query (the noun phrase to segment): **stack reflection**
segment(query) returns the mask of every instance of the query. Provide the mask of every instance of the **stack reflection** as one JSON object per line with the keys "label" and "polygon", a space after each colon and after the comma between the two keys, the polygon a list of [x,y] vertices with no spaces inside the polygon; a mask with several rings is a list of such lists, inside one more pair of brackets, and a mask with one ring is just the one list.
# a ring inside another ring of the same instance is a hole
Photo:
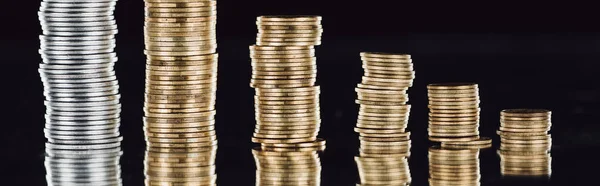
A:
{"label": "stack reflection", "polygon": [[154,149],[146,152],[145,166],[146,186],[181,186],[186,185],[205,186],[216,185],[217,176],[215,170],[216,168],[215,163],[217,147],[212,148],[208,148],[197,150],[190,149],[188,152],[176,151],[171,151],[168,149]]}
{"label": "stack reflection", "polygon": [[480,186],[480,169],[479,154],[480,150],[476,148],[465,148],[461,149],[457,148],[449,148],[431,147],[429,150],[428,160],[429,158],[429,186],[448,186],[452,185],[471,186]]}
{"label": "stack reflection", "polygon": [[120,162],[120,159],[122,152],[120,148],[100,150],[89,150],[85,151],[75,150],[55,150],[47,147],[46,152],[45,164],[47,184],[49,186],[87,185],[98,186],[103,185],[117,186],[122,185]]}
{"label": "stack reflection", "polygon": [[325,146],[321,146],[294,148],[266,147],[253,149],[253,153],[255,160],[257,169],[256,174],[256,186],[272,186],[276,185],[281,186],[316,186],[320,185],[322,168],[318,152],[324,150]]}

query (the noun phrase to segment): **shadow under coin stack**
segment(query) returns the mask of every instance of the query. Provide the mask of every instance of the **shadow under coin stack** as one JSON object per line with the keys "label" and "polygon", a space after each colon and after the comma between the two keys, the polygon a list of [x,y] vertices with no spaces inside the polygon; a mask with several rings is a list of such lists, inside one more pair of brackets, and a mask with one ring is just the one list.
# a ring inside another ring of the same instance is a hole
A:
{"label": "shadow under coin stack", "polygon": [[[411,56],[404,54],[396,54],[374,53],[362,52],[361,56],[363,63],[364,75],[361,83],[355,89],[358,95],[357,104],[360,104],[359,114],[355,131],[359,133],[360,137],[360,158],[369,158],[375,155],[395,157],[401,160],[409,155],[411,142],[410,139],[410,132],[405,131],[408,124],[411,106],[406,104],[408,100],[407,89],[412,86],[415,76]],[[401,180],[405,177],[410,178],[409,174],[398,176],[396,181],[403,181],[410,182],[410,179],[406,180]]]}
{"label": "shadow under coin stack", "polygon": [[273,147],[257,148],[253,149],[253,153],[257,169],[256,172],[256,186],[272,186],[276,185],[281,186],[296,186],[300,185],[305,186],[321,186],[321,172],[322,168],[318,152],[325,150],[325,145],[323,141],[321,144],[310,147],[288,148]]}
{"label": "shadow under coin stack", "polygon": [[480,175],[479,149],[463,149],[432,147],[429,150],[428,160],[429,158],[429,186],[452,186],[456,185],[465,186],[479,186],[481,174]]}
{"label": "shadow under coin stack", "polygon": [[41,43],[40,52],[43,62],[40,66],[39,71],[44,87],[46,114],[45,137],[49,140],[46,144],[46,164],[48,185],[121,185],[119,161],[121,153],[120,145],[122,140],[119,132],[121,107],[118,82],[114,71],[114,67],[117,57],[114,51],[117,26],[113,14],[117,0],[91,1],[44,0],[38,13],[43,33],[40,37]]}
{"label": "shadow under coin stack", "polygon": [[250,50],[252,62],[252,77],[250,86],[256,90],[255,101],[255,116],[257,123],[252,140],[255,143],[259,143],[264,147],[294,147],[313,146],[323,140],[316,140],[320,129],[320,110],[319,103],[320,87],[315,85],[317,74],[317,67],[314,46],[321,43],[322,28],[320,16],[261,16],[257,18],[258,32],[256,45],[250,46]]}
{"label": "shadow under coin stack", "polygon": [[501,139],[501,145],[498,153],[501,159],[501,174],[511,176],[550,176],[552,171],[551,166],[551,157],[550,153],[552,144],[551,134],[548,134],[551,128],[551,111],[539,109],[510,109],[501,111],[501,126],[498,132]]}
{"label": "shadow under coin stack", "polygon": [[477,84],[461,83],[448,83],[446,84],[432,84],[428,85],[429,113],[429,120],[428,133],[430,141],[439,142],[462,142],[466,145],[490,145],[492,140],[486,139],[480,139],[479,134],[480,109],[479,91]]}
{"label": "shadow under coin stack", "polygon": [[198,185],[207,186],[216,185],[217,176],[215,172],[216,168],[215,163],[217,148],[215,147],[199,152],[172,152],[166,151],[158,152],[146,151],[145,168],[146,186],[181,185]]}
{"label": "shadow under coin stack", "polygon": [[[146,72],[145,116],[144,118],[146,139],[149,153],[173,153],[172,156],[185,156],[189,153],[202,154],[210,154],[216,149],[217,141],[216,133],[214,129],[216,112],[215,107],[217,82],[216,25],[216,1],[212,0],[145,0],[145,42],[147,59]],[[202,183],[213,183],[211,173],[206,171],[212,169],[209,165],[189,164],[190,167],[175,167],[171,168],[147,167],[147,182],[151,185],[157,185],[170,183],[177,184],[193,180],[203,180]],[[189,174],[185,173],[188,169],[196,171]]]}

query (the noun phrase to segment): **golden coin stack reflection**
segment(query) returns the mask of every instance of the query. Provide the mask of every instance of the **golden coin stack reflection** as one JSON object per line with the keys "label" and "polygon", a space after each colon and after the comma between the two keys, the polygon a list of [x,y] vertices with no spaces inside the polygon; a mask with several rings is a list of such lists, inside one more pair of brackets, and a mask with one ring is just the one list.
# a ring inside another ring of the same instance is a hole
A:
{"label": "golden coin stack reflection", "polygon": [[446,84],[431,84],[427,86],[428,90],[429,107],[429,123],[428,130],[429,140],[437,142],[457,142],[476,141],[480,139],[479,134],[480,109],[479,91],[477,84],[459,83],[448,83]]}
{"label": "golden coin stack reflection", "polygon": [[289,148],[270,147],[253,149],[253,153],[257,169],[256,172],[256,186],[272,186],[276,185],[283,186],[296,186],[300,185],[305,186],[319,186],[321,179],[321,172],[322,168],[318,152],[325,149],[325,144],[321,144],[311,147]]}
{"label": "golden coin stack reflection", "polygon": [[145,115],[144,119],[146,139],[149,151],[153,151],[157,148],[171,148],[171,150],[165,149],[159,149],[163,151],[203,152],[211,149],[217,143],[214,128],[216,83],[217,77],[216,28],[216,1],[212,0],[146,0],[145,37],[146,52],[147,57],[146,74]]}
{"label": "golden coin stack reflection", "polygon": [[215,162],[217,147],[205,151],[199,152],[158,152],[146,151],[145,167],[146,185],[149,186],[177,185],[200,185],[205,186],[216,185],[217,176],[215,172]]}
{"label": "golden coin stack reflection", "polygon": [[355,158],[359,173],[361,185],[369,186],[370,185],[382,185],[399,186],[410,185],[412,179],[408,163],[408,157],[403,153],[383,153],[379,154],[365,154]]}
{"label": "golden coin stack reflection", "polygon": [[498,132],[501,139],[501,145],[498,153],[501,159],[501,172],[503,175],[518,176],[547,176],[551,175],[551,157],[550,152],[552,144],[551,135],[549,133],[551,126],[551,111],[539,109],[510,109],[501,111],[501,126]]}
{"label": "golden coin stack reflection", "polygon": [[315,51],[314,46],[320,44],[323,30],[320,16],[261,16],[257,18],[258,32],[256,45],[250,46],[250,50],[252,62],[252,77],[250,86],[255,88],[255,115],[257,123],[252,140],[256,143],[261,143],[263,147],[277,145],[281,147],[299,147],[316,143],[321,123],[319,101],[320,87],[315,85],[317,74]]}
{"label": "golden coin stack reflection", "polygon": [[467,149],[449,148],[431,147],[429,150],[428,160],[429,158],[429,186],[448,186],[452,185],[469,186],[480,186],[480,174],[479,149]]}
{"label": "golden coin stack reflection", "polygon": [[362,52],[361,56],[363,63],[364,75],[361,83],[357,86],[356,90],[358,97],[356,103],[360,105],[359,114],[355,131],[359,133],[361,145],[360,150],[362,155],[387,153],[392,154],[408,154],[410,150],[410,133],[406,131],[409,119],[410,105],[406,104],[408,100],[407,89],[412,86],[415,75],[413,68],[411,56],[404,54],[391,54]]}

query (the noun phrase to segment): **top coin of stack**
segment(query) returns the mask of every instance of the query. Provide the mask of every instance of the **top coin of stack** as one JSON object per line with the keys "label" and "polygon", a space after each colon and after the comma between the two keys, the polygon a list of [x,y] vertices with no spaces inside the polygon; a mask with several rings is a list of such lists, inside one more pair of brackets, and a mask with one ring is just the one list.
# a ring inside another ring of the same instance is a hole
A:
{"label": "top coin of stack", "polygon": [[479,149],[451,149],[436,147],[431,147],[428,154],[429,164],[429,186],[446,186],[450,185],[473,186],[479,186],[480,182],[481,174],[480,175]]}
{"label": "top coin of stack", "polygon": [[257,38],[257,45],[250,46],[250,50],[252,62],[252,77],[250,86],[256,89],[255,101],[256,119],[257,123],[252,142],[260,143],[265,147],[298,147],[311,146],[321,143],[322,139],[317,140],[320,124],[320,113],[319,102],[320,86],[315,86],[317,74],[315,51],[314,46],[321,44],[321,35],[323,31],[320,16],[263,16],[256,18],[259,32]]}
{"label": "top coin of stack", "polygon": [[[44,132],[47,139],[46,152],[52,158],[59,158],[76,154],[87,154],[91,152],[95,154],[109,155],[120,151],[120,144],[122,139],[119,132],[121,108],[119,90],[119,84],[115,75],[114,66],[117,61],[117,56],[114,51],[117,26],[113,14],[117,0],[88,1],[46,0],[41,3],[38,14],[43,33],[40,37],[41,44],[39,52],[43,63],[39,65],[39,72],[43,83],[46,109],[46,123]],[[65,184],[71,181],[60,180]]]}
{"label": "top coin of stack", "polygon": [[428,132],[430,141],[443,142],[459,142],[472,141],[479,144],[479,115],[480,111],[479,104],[479,92],[477,84],[463,83],[448,83],[446,84],[432,84],[428,85],[429,111],[429,125]]}
{"label": "top coin of stack", "polygon": [[551,128],[551,111],[540,109],[508,109],[502,111],[500,120],[501,126],[498,132],[501,139],[501,144],[499,152],[501,159],[501,169],[503,175],[534,176],[545,176],[551,174],[551,161],[550,152],[552,145],[551,135],[548,134]]}
{"label": "top coin of stack", "polygon": [[145,129],[149,152],[173,152],[208,151],[217,143],[214,128],[217,72],[216,35],[216,1],[212,0],[146,0],[145,37],[147,61],[146,75]]}

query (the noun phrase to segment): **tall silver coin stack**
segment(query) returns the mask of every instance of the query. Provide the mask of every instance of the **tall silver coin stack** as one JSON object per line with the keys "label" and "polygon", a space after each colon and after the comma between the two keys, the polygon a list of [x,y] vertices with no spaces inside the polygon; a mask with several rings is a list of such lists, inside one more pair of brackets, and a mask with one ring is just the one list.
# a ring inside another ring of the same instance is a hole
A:
{"label": "tall silver coin stack", "polygon": [[[118,58],[114,52],[117,27],[113,14],[117,0],[45,0],[41,4],[38,14],[43,33],[40,37],[41,45],[39,52],[44,62],[40,64],[39,72],[44,86],[45,105],[47,109],[45,117],[46,123],[44,131],[48,142],[46,143],[47,163],[50,167],[47,180],[50,185],[90,184],[95,185],[114,185],[121,182],[119,174],[114,165],[121,153],[120,144],[122,140],[119,131],[121,107],[118,82],[113,67]],[[68,164],[54,166],[54,162],[68,162]],[[92,165],[86,166],[86,162]]]}

